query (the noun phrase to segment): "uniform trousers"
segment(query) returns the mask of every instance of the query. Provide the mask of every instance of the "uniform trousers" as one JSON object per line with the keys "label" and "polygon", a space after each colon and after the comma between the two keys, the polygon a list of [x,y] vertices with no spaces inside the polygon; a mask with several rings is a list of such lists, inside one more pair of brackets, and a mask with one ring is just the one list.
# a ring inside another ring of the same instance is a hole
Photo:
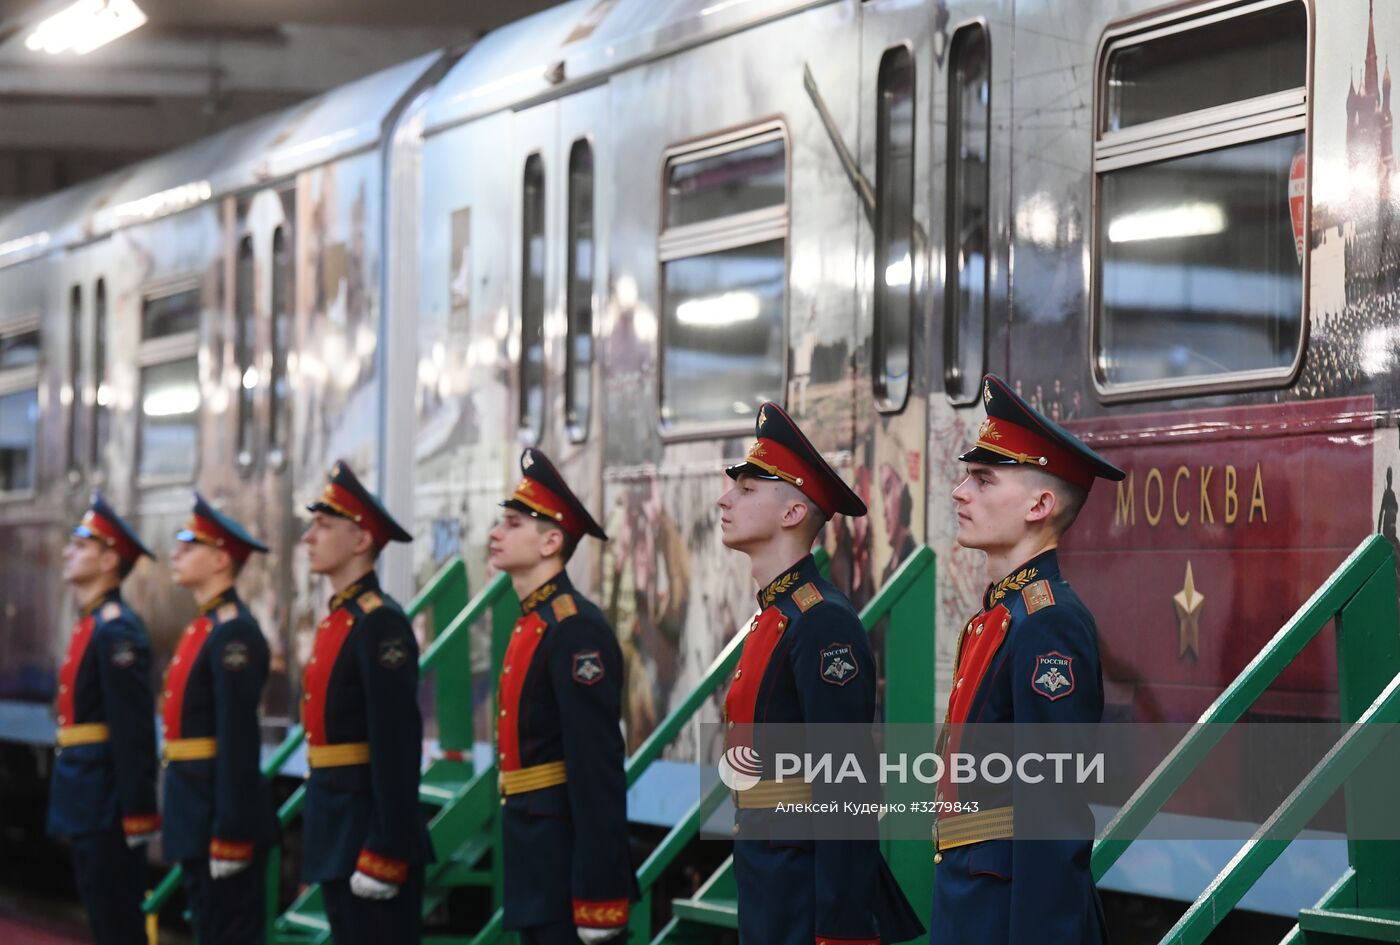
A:
{"label": "uniform trousers", "polygon": [[198,945],[263,945],[266,941],[266,852],[259,851],[250,866],[231,876],[215,880],[210,876],[208,857],[182,861],[182,877]]}
{"label": "uniform trousers", "polygon": [[146,890],[147,863],[144,846],[131,849],[120,826],[109,830],[72,837],[70,842],[71,856],[79,895],[87,914],[95,945],[146,945],[145,920],[142,906]]}
{"label": "uniform trousers", "polygon": [[410,867],[406,880],[391,900],[373,900],[355,896],[351,890],[348,878],[322,882],[323,899],[334,945],[419,945],[421,938],[424,867]]}

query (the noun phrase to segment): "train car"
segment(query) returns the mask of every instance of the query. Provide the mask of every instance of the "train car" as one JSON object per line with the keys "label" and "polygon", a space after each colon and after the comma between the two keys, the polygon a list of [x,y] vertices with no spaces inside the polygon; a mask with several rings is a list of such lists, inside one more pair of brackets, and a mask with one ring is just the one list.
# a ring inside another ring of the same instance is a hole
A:
{"label": "train car", "polygon": [[[927,670],[939,702],[947,699],[956,636],[986,581],[980,556],[958,548],[949,493],[963,474],[955,455],[979,428],[981,373],[994,370],[1129,471],[1123,485],[1097,488],[1064,550],[1066,573],[1099,615],[1110,719],[1192,720],[1357,543],[1373,530],[1397,541],[1395,357],[1399,348],[1389,50],[1400,50],[1400,11],[1355,0],[1085,0],[1073,4],[1003,0],[573,0],[491,34],[433,81],[428,61],[351,88],[376,97],[373,141],[283,116],[280,133],[234,132],[249,176],[225,186],[208,173],[137,172],[55,196],[0,220],[0,438],[3,443],[4,695],[39,722],[67,614],[54,573],[62,527],[98,478],[155,541],[165,541],[196,481],[277,543],[251,584],[280,661],[268,714],[287,714],[321,594],[293,553],[296,508],[333,455],[362,465],[417,540],[383,564],[392,589],[405,594],[456,553],[481,585],[487,533],[524,444],[545,448],[614,538],[575,557],[573,574],[611,618],[627,655],[627,740],[635,747],[695,683],[754,607],[743,559],[721,547],[715,505],[723,465],[743,455],[760,401],[782,400],[869,504],[868,518],[832,520],[823,536],[837,581],[866,601],[921,541],[938,553],[937,664]],[[1335,718],[1335,658],[1324,641],[1286,674],[1259,709],[1266,718]],[[164,649],[189,610],[155,564],[138,576],[138,598]],[[1287,911],[1320,891],[1288,877],[1249,904]],[[1121,888],[1187,895],[1128,876]],[[216,138],[189,153],[229,154]]]}

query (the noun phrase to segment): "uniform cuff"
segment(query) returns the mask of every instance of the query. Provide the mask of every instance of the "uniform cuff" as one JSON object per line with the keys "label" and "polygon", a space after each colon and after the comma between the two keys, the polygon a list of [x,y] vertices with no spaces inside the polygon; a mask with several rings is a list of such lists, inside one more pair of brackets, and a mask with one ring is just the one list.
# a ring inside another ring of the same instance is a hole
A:
{"label": "uniform cuff", "polygon": [[125,835],[132,836],[153,833],[160,829],[161,821],[158,813],[146,815],[126,816],[122,818],[122,827]]}
{"label": "uniform cuff", "polygon": [[881,945],[881,939],[878,937],[866,938],[839,938],[827,936],[817,935],[815,941],[817,945]]}
{"label": "uniform cuff", "polygon": [[215,838],[210,841],[209,854],[211,859],[238,861],[252,860],[254,853],[254,844],[250,842],[233,842]]}
{"label": "uniform cuff", "polygon": [[629,910],[629,900],[625,899],[600,901],[574,899],[572,903],[573,909],[573,922],[576,927],[595,928],[609,928],[627,925]]}
{"label": "uniform cuff", "polygon": [[366,849],[361,851],[356,863],[356,869],[360,872],[373,878],[396,885],[401,885],[407,880],[408,862],[384,857]]}

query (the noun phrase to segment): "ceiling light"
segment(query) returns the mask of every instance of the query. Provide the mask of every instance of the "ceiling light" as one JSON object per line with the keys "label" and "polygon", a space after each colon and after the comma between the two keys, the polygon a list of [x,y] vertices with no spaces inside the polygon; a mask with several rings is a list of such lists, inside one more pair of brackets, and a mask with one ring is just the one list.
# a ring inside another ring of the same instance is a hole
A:
{"label": "ceiling light", "polygon": [[26,39],[25,44],[29,50],[54,55],[65,52],[84,55],[138,28],[147,21],[147,17],[133,0],[78,0],[74,3],[42,21]]}

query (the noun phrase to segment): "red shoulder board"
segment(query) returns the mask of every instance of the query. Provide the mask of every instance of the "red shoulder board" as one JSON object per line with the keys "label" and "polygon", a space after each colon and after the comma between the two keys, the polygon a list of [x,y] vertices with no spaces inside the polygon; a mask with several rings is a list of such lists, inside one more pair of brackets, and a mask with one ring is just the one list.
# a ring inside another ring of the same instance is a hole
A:
{"label": "red shoulder board", "polygon": [[809,582],[796,589],[793,593],[792,598],[802,612],[805,612],[823,600],[823,596],[813,583]]}
{"label": "red shoulder board", "polygon": [[577,614],[577,605],[571,594],[563,594],[556,598],[552,603],[552,609],[556,620],[562,621]]}
{"label": "red shoulder board", "polygon": [[112,601],[104,605],[101,610],[101,616],[104,621],[115,619],[121,616],[122,611],[119,603]]}
{"label": "red shoulder board", "polygon": [[380,607],[383,603],[382,597],[377,593],[373,591],[366,591],[357,598],[357,603],[362,610],[366,613],[372,612]]}
{"label": "red shoulder board", "polygon": [[1039,580],[1029,585],[1021,592],[1026,605],[1028,614],[1034,613],[1041,609],[1052,606],[1055,602],[1048,580]]}

